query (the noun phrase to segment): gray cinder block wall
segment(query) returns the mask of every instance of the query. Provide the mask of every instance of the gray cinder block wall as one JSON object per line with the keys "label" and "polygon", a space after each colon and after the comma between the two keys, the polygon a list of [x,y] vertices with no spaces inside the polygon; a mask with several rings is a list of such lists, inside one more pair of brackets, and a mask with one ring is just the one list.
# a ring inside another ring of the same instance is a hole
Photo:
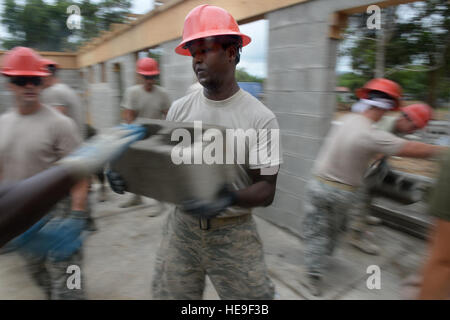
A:
{"label": "gray cinder block wall", "polygon": [[[85,75],[88,85],[87,101],[89,109],[89,113],[92,126],[97,129],[107,128],[119,124],[121,120],[120,109],[120,104],[124,93],[127,88],[135,84],[136,80],[135,73],[135,65],[136,61],[134,52],[128,54],[105,61],[104,65],[105,79],[102,79],[102,67],[100,63],[92,66],[93,77],[92,75],[92,83],[89,83],[89,69],[85,68]],[[115,66],[119,66],[120,72]]]}
{"label": "gray cinder block wall", "polygon": [[269,13],[265,16],[269,21],[268,76],[265,88],[266,105],[276,114],[280,126],[284,161],[278,176],[276,196],[272,205],[266,208],[259,208],[255,210],[258,215],[301,236],[302,232],[301,227],[304,216],[304,204],[307,181],[312,177],[311,171],[322,142],[329,128],[335,109],[335,68],[338,40],[329,39],[330,14],[339,10],[367,4],[374,1],[351,0],[337,0],[333,1],[315,0],[296,5]]}
{"label": "gray cinder block wall", "polygon": [[161,58],[161,85],[168,91],[170,96],[173,101],[185,95],[186,91],[196,80],[195,74],[192,69],[192,58],[188,56],[183,56],[176,54],[174,50],[181,40],[181,38],[173,41],[166,42],[160,45],[164,52]]}

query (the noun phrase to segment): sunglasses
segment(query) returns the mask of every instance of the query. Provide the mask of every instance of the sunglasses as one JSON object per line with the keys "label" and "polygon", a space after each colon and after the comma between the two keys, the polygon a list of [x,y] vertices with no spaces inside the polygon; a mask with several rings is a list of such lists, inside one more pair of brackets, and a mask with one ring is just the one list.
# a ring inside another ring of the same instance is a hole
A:
{"label": "sunglasses", "polygon": [[145,80],[154,80],[158,77],[156,76],[144,75],[143,78],[144,76]]}
{"label": "sunglasses", "polygon": [[10,81],[11,83],[21,87],[25,86],[29,83],[33,84],[35,86],[40,86],[42,83],[42,79],[41,77],[33,76],[22,76],[18,77],[12,77]]}

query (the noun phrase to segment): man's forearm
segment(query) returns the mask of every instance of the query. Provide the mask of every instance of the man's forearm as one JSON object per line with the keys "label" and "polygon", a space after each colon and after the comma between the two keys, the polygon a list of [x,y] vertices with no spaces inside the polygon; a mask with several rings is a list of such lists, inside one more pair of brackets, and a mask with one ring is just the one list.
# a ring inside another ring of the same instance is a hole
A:
{"label": "man's forearm", "polygon": [[11,186],[0,195],[0,247],[10,240],[24,232],[46,214],[54,204],[69,194],[71,188],[76,182],[67,170],[61,167],[55,167],[38,174],[30,178],[17,183]]}
{"label": "man's forearm", "polygon": [[404,157],[423,158],[427,158],[436,157],[440,154],[444,152],[449,149],[447,147],[439,146],[413,141],[407,141],[401,149],[396,156]]}
{"label": "man's forearm", "polygon": [[424,269],[424,274],[422,286],[419,298],[422,299],[446,299],[450,298],[450,249],[449,245],[450,241],[450,222],[442,219],[437,219],[435,230],[431,239],[431,250],[430,255]]}
{"label": "man's forearm", "polygon": [[126,109],[124,114],[125,120],[125,122],[129,124],[133,122],[136,118],[137,114],[136,115],[136,111],[130,109]]}
{"label": "man's forearm", "polygon": [[83,179],[74,186],[71,191],[71,209],[75,211],[86,211],[87,207],[87,201],[89,185],[89,180],[87,179]]}
{"label": "man's forearm", "polygon": [[266,181],[260,181],[244,189],[237,191],[236,194],[237,198],[236,203],[237,206],[245,207],[249,207],[268,206],[272,203],[275,193],[276,186]]}

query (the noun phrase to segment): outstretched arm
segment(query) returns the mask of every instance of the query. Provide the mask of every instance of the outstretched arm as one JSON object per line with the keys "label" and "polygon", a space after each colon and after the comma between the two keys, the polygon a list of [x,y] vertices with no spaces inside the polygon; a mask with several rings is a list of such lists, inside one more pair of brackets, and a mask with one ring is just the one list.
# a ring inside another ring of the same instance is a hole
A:
{"label": "outstretched arm", "polygon": [[80,180],[103,167],[105,163],[114,159],[127,149],[130,144],[145,137],[146,128],[135,125],[126,125],[112,129],[99,135],[81,146],[78,150],[59,161],[58,166],[51,168],[32,177],[14,184],[0,186],[0,247],[16,236],[22,233],[45,215],[52,206],[69,193],[72,187]]}
{"label": "outstretched arm", "polygon": [[0,248],[7,242],[25,231],[45,215],[53,205],[66,196],[76,181],[72,176],[68,169],[61,167],[54,167],[25,180],[12,185],[0,187]]}

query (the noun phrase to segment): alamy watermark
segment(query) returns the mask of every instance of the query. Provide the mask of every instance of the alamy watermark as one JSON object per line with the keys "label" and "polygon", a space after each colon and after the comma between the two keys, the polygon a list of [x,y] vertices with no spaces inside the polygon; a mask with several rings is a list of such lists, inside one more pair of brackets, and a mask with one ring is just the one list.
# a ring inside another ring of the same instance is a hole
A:
{"label": "alamy watermark", "polygon": [[371,5],[367,8],[366,12],[367,14],[371,14],[368,18],[366,22],[367,28],[370,29],[377,29],[377,30],[381,29],[381,9],[379,6],[375,5]]}
{"label": "alamy watermark", "polygon": [[65,273],[72,274],[67,278],[66,285],[69,290],[80,290],[81,288],[81,270],[79,266],[77,265],[69,265]]}
{"label": "alamy watermark", "polygon": [[71,5],[66,9],[67,14],[71,15],[67,18],[66,23],[67,28],[71,30],[76,29],[81,29],[81,12],[80,8],[76,5]]}
{"label": "alamy watermark", "polygon": [[370,275],[366,281],[366,286],[369,290],[373,290],[375,289],[380,290],[381,288],[381,270],[379,266],[377,265],[371,265],[367,267],[366,272],[366,273]]}
{"label": "alamy watermark", "polygon": [[[220,130],[216,128],[203,129],[201,121],[194,121],[193,137],[191,131],[185,128],[178,128],[173,131],[171,135],[171,141],[180,142],[172,148],[171,155],[172,162],[177,165],[182,164],[247,164],[251,167],[274,167],[280,165],[280,134],[279,129],[230,129]],[[266,172],[265,174],[274,174]]]}

